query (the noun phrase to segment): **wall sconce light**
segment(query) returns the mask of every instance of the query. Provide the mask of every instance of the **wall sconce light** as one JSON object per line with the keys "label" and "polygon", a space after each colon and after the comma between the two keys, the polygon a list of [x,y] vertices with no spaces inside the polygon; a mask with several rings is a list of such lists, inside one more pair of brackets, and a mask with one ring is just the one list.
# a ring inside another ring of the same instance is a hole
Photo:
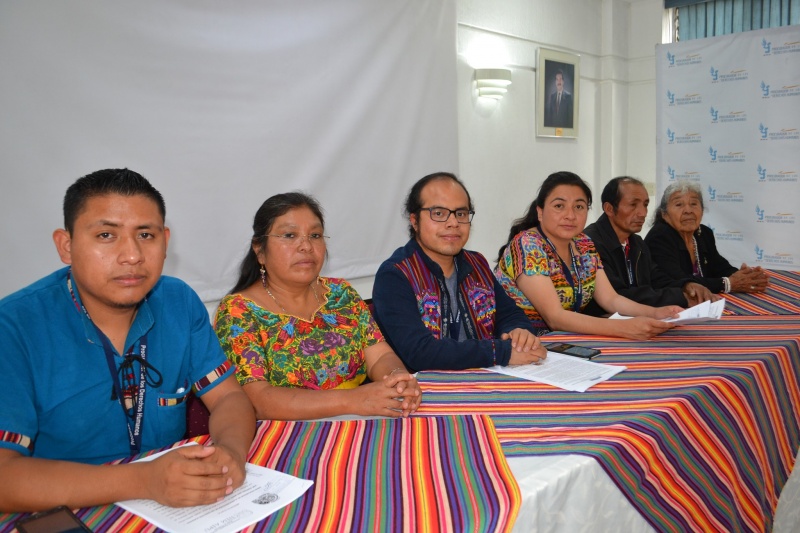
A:
{"label": "wall sconce light", "polygon": [[502,99],[507,92],[507,88],[511,83],[511,70],[502,68],[495,68],[491,69],[475,69],[475,80],[479,97],[485,97],[497,100]]}

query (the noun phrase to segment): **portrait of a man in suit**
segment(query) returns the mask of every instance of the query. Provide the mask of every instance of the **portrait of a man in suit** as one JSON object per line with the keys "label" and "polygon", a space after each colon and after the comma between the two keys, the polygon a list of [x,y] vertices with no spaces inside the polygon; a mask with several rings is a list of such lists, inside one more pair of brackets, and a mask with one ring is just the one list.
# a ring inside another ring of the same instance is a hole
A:
{"label": "portrait of a man in suit", "polygon": [[544,123],[544,127],[567,128],[573,128],[574,105],[572,92],[573,82],[571,65],[550,61],[546,61],[545,75],[547,80],[548,95],[546,101]]}

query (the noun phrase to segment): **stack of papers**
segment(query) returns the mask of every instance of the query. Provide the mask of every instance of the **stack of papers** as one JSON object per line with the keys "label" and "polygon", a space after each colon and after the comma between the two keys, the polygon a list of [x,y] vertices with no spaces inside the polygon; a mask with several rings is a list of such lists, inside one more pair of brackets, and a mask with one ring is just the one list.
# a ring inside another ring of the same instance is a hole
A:
{"label": "stack of papers", "polygon": [[[302,479],[257,465],[246,463],[246,476],[244,484],[218,503],[200,506],[176,508],[166,506],[151,500],[140,499],[117,502],[117,505],[143,518],[160,528],[173,533],[230,533],[239,531],[267,517],[300,497],[313,485],[313,481]],[[171,449],[140,460],[149,461],[173,450]]]}
{"label": "stack of papers", "polygon": [[486,369],[493,372],[512,376],[531,381],[543,383],[567,390],[578,392],[584,392],[590,387],[596,384],[607,380],[626,369],[626,366],[608,365],[585,360],[572,356],[548,351],[545,361],[538,365],[534,364],[514,366],[494,366]]}
{"label": "stack of papers", "polygon": [[[697,305],[683,311],[679,313],[677,318],[664,319],[664,321],[684,325],[700,323],[711,320],[720,320],[725,306],[725,299],[721,299],[716,302],[705,301]],[[620,315],[616,313],[608,318],[612,319],[628,319],[633,317]]]}

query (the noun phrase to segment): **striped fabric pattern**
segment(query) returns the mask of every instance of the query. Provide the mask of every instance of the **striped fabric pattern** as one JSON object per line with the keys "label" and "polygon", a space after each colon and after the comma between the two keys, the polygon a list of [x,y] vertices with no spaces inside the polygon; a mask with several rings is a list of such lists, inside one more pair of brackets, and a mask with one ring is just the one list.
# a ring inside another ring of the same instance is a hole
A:
{"label": "striped fabric pattern", "polygon": [[734,293],[724,295],[726,302],[725,314],[749,316],[754,315],[800,315],[800,272],[769,270],[769,284],[765,293]]}
{"label": "striped fabric pattern", "polygon": [[[506,462],[489,417],[467,416],[462,417],[361,420],[317,423],[279,422],[264,423],[259,432],[264,443],[251,461],[295,476],[315,480],[315,484],[301,503],[285,509],[268,519],[263,527],[263,531],[371,531],[505,531],[512,526],[520,504],[519,490]],[[310,458],[308,449],[318,451]]]}
{"label": "striped fabric pattern", "polygon": [[[519,488],[508,467],[489,416],[468,416],[314,422],[265,421],[260,423],[249,462],[315,481],[314,485],[300,499],[247,530],[262,532],[372,531],[376,532],[509,531],[513,525],[521,502]],[[115,505],[80,510],[77,514],[95,531],[159,531],[155,527]],[[0,515],[0,532],[9,530],[11,517]],[[209,439],[205,436],[191,440],[203,443]]]}
{"label": "striped fabric pattern", "polygon": [[477,413],[492,415],[505,455],[581,454],[594,457],[639,512],[659,531],[769,531],[780,492],[790,473],[800,440],[800,317],[729,317],[704,325],[678,327],[647,342],[595,337],[589,343],[586,336],[562,333],[549,334],[546,339],[602,348],[598,362],[627,365],[628,370],[580,394],[485,371],[419,373],[418,379],[426,397],[418,413],[430,415]]}
{"label": "striped fabric pattern", "polygon": [[8,431],[0,431],[0,441],[5,442],[16,444],[28,449],[30,451],[32,451],[32,441],[30,437],[21,434]]}
{"label": "striped fabric pattern", "polygon": [[196,393],[198,393],[225,374],[231,369],[231,362],[227,360],[193,384],[193,388]]}

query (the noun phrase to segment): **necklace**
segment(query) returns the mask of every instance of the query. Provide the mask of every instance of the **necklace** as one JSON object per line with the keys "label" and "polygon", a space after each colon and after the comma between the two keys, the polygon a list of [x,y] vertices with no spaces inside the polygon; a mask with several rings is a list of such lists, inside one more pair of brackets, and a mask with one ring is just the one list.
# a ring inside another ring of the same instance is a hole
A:
{"label": "necklace", "polygon": [[703,277],[703,275],[700,258],[696,239],[694,235],[692,235],[693,245],[695,257],[695,262],[697,269],[697,274],[699,277]]}
{"label": "necklace", "polygon": [[[283,314],[289,314],[283,306],[268,288],[268,284],[263,287],[267,293],[281,310]],[[311,288],[317,305],[317,310],[321,304],[320,303],[315,286],[318,281],[311,284]],[[316,310],[308,317],[313,320],[313,317],[316,312]]]}

